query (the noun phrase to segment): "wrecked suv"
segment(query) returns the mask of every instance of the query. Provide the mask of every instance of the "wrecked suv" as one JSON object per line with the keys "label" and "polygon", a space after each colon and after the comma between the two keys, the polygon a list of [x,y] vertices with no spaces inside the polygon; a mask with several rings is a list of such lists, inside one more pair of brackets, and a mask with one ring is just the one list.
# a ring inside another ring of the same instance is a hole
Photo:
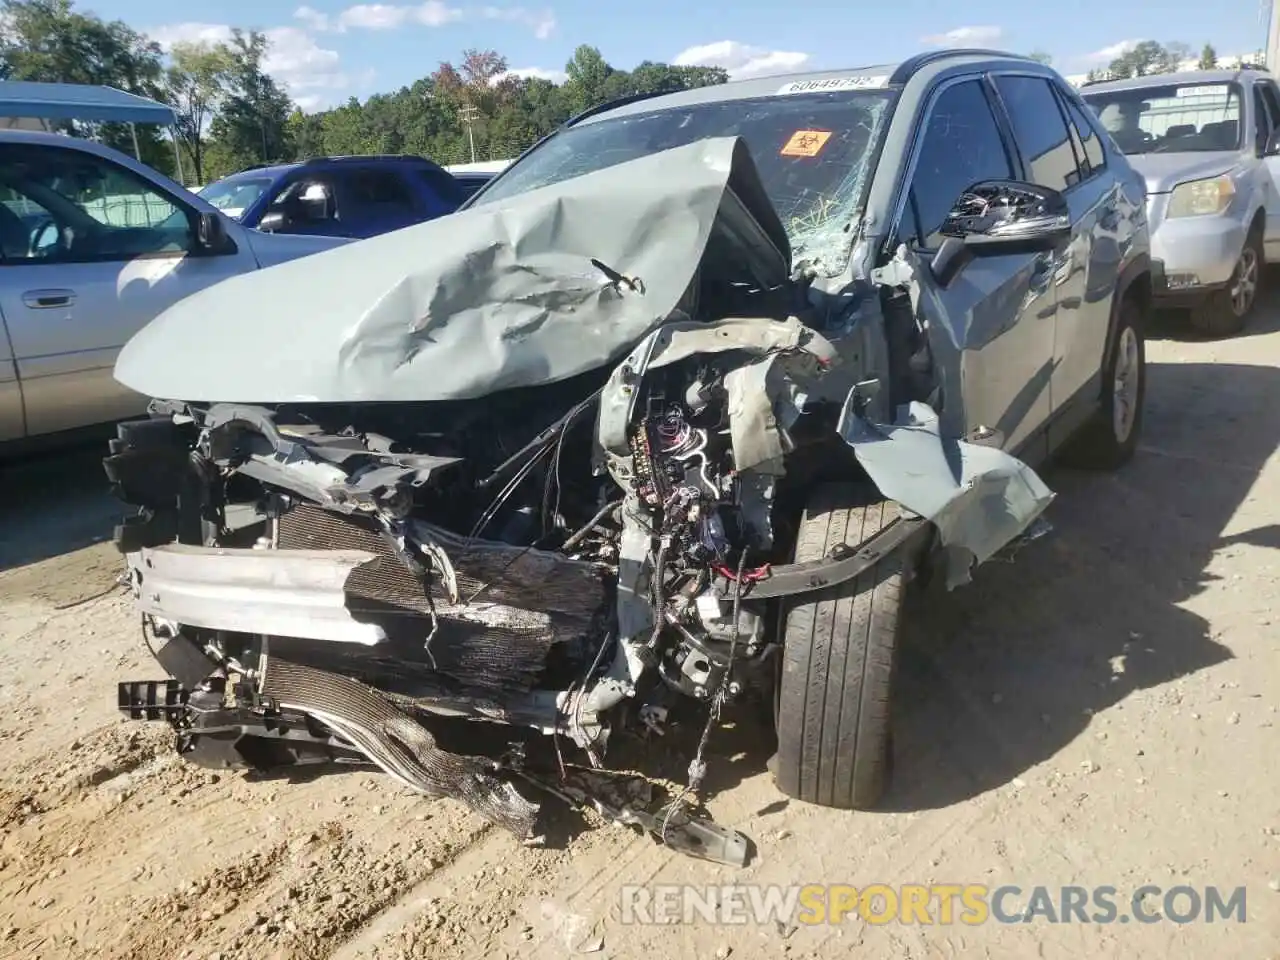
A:
{"label": "wrecked suv", "polygon": [[129,342],[115,368],[119,381],[154,398],[151,418],[122,425],[105,467],[119,497],[139,508],[116,532],[147,639],[170,679],[120,685],[120,708],[132,717],[170,720],[181,752],[196,763],[264,768],[330,760],[371,763],[426,794],[455,796],[527,840],[539,836],[539,800],[549,793],[651,831],[678,850],[742,864],[747,839],[692,812],[706,766],[700,745],[676,800],[657,803],[644,775],[607,769],[611,732],[661,733],[674,708],[705,709],[702,745],[726,702],[763,692],[777,722],[777,785],[802,800],[848,809],[874,805],[885,786],[895,654],[907,580],[928,575],[959,586],[977,564],[1035,534],[1052,495],[1033,468],[1059,449],[1086,464],[1115,468],[1132,455],[1142,422],[1144,319],[1151,293],[1142,184],[1054,72],[1025,58],[948,50],[891,67],[747,81],[611,105],[576,118],[528,151],[456,215],[220,284],[173,307]]}

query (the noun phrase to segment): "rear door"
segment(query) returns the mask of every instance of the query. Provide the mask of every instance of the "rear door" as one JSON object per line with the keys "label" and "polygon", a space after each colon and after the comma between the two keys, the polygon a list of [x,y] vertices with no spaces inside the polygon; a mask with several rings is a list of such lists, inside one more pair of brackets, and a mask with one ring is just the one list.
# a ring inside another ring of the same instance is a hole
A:
{"label": "rear door", "polygon": [[396,230],[427,219],[425,211],[419,202],[417,192],[405,179],[400,171],[386,166],[344,166],[334,173],[340,219],[346,236],[368,237]]}
{"label": "rear door", "polygon": [[1100,389],[1099,376],[1116,286],[1124,253],[1121,247],[1118,180],[1108,176],[1096,132],[1077,103],[1053,81],[1041,75],[1002,73],[994,76],[994,83],[1005,108],[1023,164],[1026,180],[1062,192],[1068,201],[1073,228],[1070,242],[1061,250],[1044,255],[1051,266],[1056,294],[1051,386],[1052,403],[1055,412],[1078,396],[1097,397]]}
{"label": "rear door", "polygon": [[[1002,446],[1013,452],[1022,447],[1048,419],[1051,411],[1050,399],[1055,301],[1052,261],[1047,257],[1022,253],[978,258],[970,261],[946,287],[939,287],[928,277],[919,278],[923,288],[921,312],[932,328],[930,339],[935,345],[935,363],[941,365],[944,396],[941,414],[944,431],[954,435],[975,433],[980,427],[998,431]],[[941,225],[963,192],[978,181],[1016,177],[1015,158],[999,123],[988,82],[978,75],[947,80],[936,90],[922,117],[916,156],[912,161],[899,235],[923,251],[935,251],[942,243]]]}
{"label": "rear door", "polygon": [[[9,216],[0,225],[0,313],[4,318],[25,408],[26,433],[38,435],[122,418],[140,413],[147,400],[114,381],[113,370],[118,351],[133,334],[173,302],[226,277],[256,268],[251,251],[231,243],[221,255],[198,254],[195,239],[196,213],[179,198],[131,170],[97,154],[73,147],[11,143],[0,145],[0,197],[9,213],[20,207],[25,233],[14,232]],[[4,360],[0,355],[0,391],[4,391]]]}

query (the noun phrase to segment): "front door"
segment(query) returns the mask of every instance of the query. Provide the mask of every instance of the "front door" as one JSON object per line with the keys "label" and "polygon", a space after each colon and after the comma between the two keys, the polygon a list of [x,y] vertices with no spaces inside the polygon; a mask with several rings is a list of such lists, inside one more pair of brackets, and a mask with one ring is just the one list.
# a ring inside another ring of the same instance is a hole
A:
{"label": "front door", "polygon": [[179,299],[234,274],[255,268],[252,251],[229,244],[225,252],[214,256],[196,252],[194,212],[177,197],[113,161],[84,149],[43,144],[0,144],[0,202],[25,225],[25,240],[5,243],[0,264],[0,311],[6,323],[24,403],[27,435],[39,435],[138,415],[147,401],[115,381],[113,371],[116,355],[127,340],[150,320]]}
{"label": "front door", "polygon": [[[1056,296],[1054,284],[1055,262],[1051,256],[1019,253],[973,259],[945,288],[937,285],[928,277],[922,278],[921,313],[930,325],[936,364],[940,364],[943,394],[941,420],[945,433],[967,436],[982,427],[997,431],[1006,450],[1017,451],[1048,421]],[[940,227],[963,192],[978,181],[1015,178],[1014,157],[998,126],[986,82],[980,77],[970,77],[947,83],[927,108],[919,152],[914,165],[900,232],[919,248],[935,251],[941,243]]]}
{"label": "front door", "polygon": [[1055,413],[1075,397],[1097,398],[1102,385],[1098,382],[1120,267],[1127,253],[1129,233],[1122,222],[1120,189],[1116,178],[1105,176],[1105,160],[1097,131],[1073,97],[1042,76],[1003,74],[993,78],[1008,117],[1028,181],[1061,192],[1067,200],[1072,223],[1072,240],[1054,255],[1056,302],[1051,394]]}
{"label": "front door", "polygon": [[[1258,131],[1257,139],[1263,153],[1273,133],[1280,129],[1280,90],[1274,80],[1267,78],[1259,78],[1254,83],[1254,99],[1253,110]],[[1272,263],[1280,259],[1280,156],[1266,156],[1263,161],[1270,176],[1271,183],[1265,199],[1266,230],[1264,244],[1266,259]]]}

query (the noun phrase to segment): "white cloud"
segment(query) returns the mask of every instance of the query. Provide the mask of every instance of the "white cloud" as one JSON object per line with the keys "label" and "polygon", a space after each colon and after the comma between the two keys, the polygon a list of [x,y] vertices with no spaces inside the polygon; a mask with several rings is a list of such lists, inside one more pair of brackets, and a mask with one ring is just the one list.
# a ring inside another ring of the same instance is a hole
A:
{"label": "white cloud", "polygon": [[550,10],[534,10],[520,6],[512,7],[484,6],[474,13],[440,0],[427,0],[414,4],[363,3],[348,7],[334,16],[305,5],[296,9],[293,16],[314,31],[344,33],[351,29],[390,30],[410,24],[438,27],[474,16],[487,20],[498,20],[520,24],[531,30],[538,39],[547,39],[556,28],[556,18]]}
{"label": "white cloud", "polygon": [[702,66],[723,67],[734,79],[764,76],[798,70],[806,64],[811,57],[807,53],[771,50],[730,40],[724,40],[685,49],[673,58],[672,63],[679,66]]}
{"label": "white cloud", "polygon": [[1118,42],[1086,55],[1082,59],[1095,64],[1108,64],[1113,60],[1127,53],[1143,41],[1139,39],[1129,39]]}
{"label": "white cloud", "polygon": [[[263,30],[270,44],[263,62],[263,69],[280,83],[303,109],[314,109],[334,100],[339,92],[370,84],[373,78],[369,70],[356,78],[341,69],[341,58],[337,51],[322,47],[305,31],[296,27],[279,27]],[[166,50],[180,42],[229,42],[232,36],[232,27],[222,24],[189,22],[156,27],[145,32]]]}
{"label": "white cloud", "polygon": [[942,33],[922,37],[920,42],[937,47],[959,47],[978,46],[992,44],[1000,40],[1003,35],[1003,28],[996,26],[963,26]]}
{"label": "white cloud", "polygon": [[216,43],[229,41],[232,35],[230,26],[222,24],[213,24],[190,22],[155,27],[146,31],[147,36],[156,41],[166,52],[174,45],[180,43]]}
{"label": "white cloud", "polygon": [[491,6],[481,8],[480,14],[484,19],[505,21],[519,23],[529,28],[537,39],[542,40],[550,38],[557,25],[555,15],[550,9],[532,10],[522,7],[513,7],[507,8]]}
{"label": "white cloud", "polygon": [[522,68],[515,68],[495,76],[491,82],[495,84],[508,77],[533,78],[546,80],[556,84],[562,84],[567,78],[567,74],[562,70],[534,67],[526,67]]}
{"label": "white cloud", "polygon": [[329,29],[330,19],[328,15],[305,5],[297,8],[294,13],[295,18],[302,21],[308,28],[319,31]]}

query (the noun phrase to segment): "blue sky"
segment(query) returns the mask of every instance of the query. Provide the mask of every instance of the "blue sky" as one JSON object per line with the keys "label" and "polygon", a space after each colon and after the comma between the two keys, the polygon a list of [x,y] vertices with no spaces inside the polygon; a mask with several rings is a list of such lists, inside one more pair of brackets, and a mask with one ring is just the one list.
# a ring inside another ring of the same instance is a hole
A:
{"label": "blue sky", "polygon": [[309,110],[399,87],[431,72],[442,59],[457,60],[465,47],[492,48],[507,56],[510,68],[556,78],[576,46],[584,42],[597,46],[612,64],[626,68],[645,60],[723,65],[739,77],[893,61],[933,45],[979,45],[1019,51],[1046,50],[1063,73],[1081,73],[1107,62],[1124,44],[1143,39],[1184,42],[1198,49],[1207,40],[1223,55],[1248,54],[1266,45],[1262,0],[1129,0],[1073,0],[1060,4],[1020,0],[975,0],[953,5],[931,0],[773,0],[728,0],[716,5],[678,0],[431,0],[352,4],[337,0],[185,0],[79,0],[80,9],[124,20],[165,43],[180,39],[221,38],[232,25],[266,30],[274,42],[269,68]]}

